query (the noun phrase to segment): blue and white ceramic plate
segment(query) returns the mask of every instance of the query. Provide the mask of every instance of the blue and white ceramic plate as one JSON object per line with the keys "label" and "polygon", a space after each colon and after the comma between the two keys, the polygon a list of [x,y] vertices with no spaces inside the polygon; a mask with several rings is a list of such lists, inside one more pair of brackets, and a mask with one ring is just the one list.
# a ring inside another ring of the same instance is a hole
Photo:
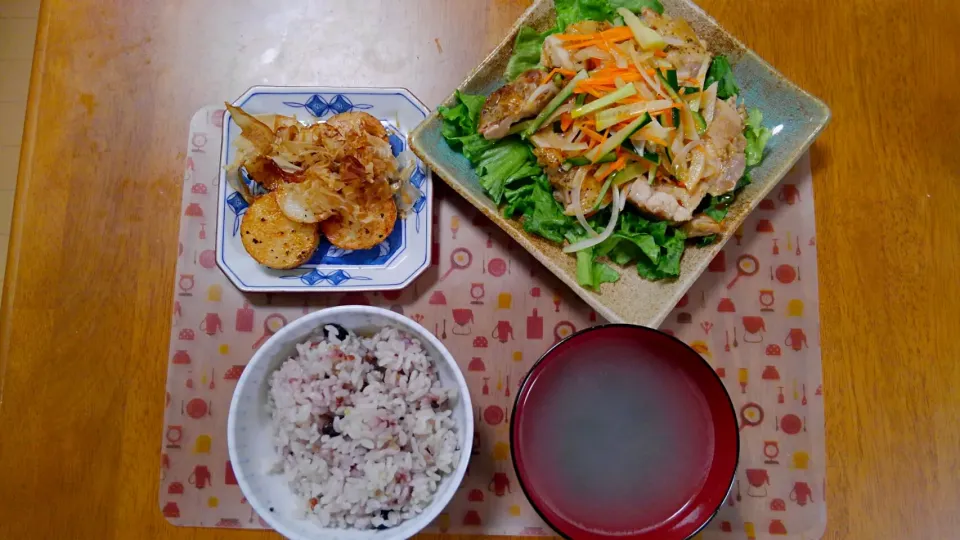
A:
{"label": "blue and white ceramic plate", "polygon": [[[248,205],[229,180],[226,165],[232,162],[236,151],[234,142],[240,134],[240,129],[227,112],[224,117],[219,188],[216,255],[218,266],[239,289],[249,292],[286,292],[389,290],[404,288],[428,267],[430,259],[432,202],[433,191],[431,171],[406,147],[407,134],[430,114],[429,110],[406,89],[393,88],[271,87],[256,85],[233,103],[253,115],[272,114],[295,116],[305,125],[326,120],[336,114],[351,111],[364,111],[378,118],[387,128],[394,154],[403,164],[416,161],[416,169],[410,181],[422,194],[407,214],[399,218],[392,233],[383,243],[371,249],[354,251],[337,248],[323,238],[310,261],[298,268],[290,270],[273,270],[259,264],[244,250],[239,233],[240,221]],[[264,191],[259,185],[244,176],[242,180],[255,193]]]}

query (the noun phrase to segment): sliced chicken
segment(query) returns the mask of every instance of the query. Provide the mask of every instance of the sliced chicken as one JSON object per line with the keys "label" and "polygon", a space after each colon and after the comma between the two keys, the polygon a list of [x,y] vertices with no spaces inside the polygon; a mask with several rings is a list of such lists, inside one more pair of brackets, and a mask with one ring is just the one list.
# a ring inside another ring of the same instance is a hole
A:
{"label": "sliced chicken", "polygon": [[723,227],[718,223],[708,216],[704,214],[698,214],[691,220],[683,224],[681,228],[686,234],[688,238],[707,236],[723,232]]}
{"label": "sliced chicken", "polygon": [[[564,214],[571,216],[575,215],[575,210],[573,204],[573,193],[578,173],[583,175],[580,193],[580,202],[584,215],[589,217],[595,213],[594,208],[601,191],[604,182],[597,180],[590,167],[574,167],[569,170],[563,170],[563,154],[559,150],[535,148],[533,151],[537,158],[538,162],[547,174],[548,179],[555,189],[554,196],[564,207]],[[608,190],[604,197],[604,205],[612,200],[612,191]]]}
{"label": "sliced chicken", "polygon": [[693,217],[693,213],[707,193],[707,187],[701,182],[695,187],[693,193],[680,186],[661,182],[650,186],[645,179],[641,178],[631,184],[627,192],[628,200],[643,212],[657,218],[678,223],[690,221]]}
{"label": "sliced chicken", "polygon": [[563,42],[555,36],[551,35],[544,40],[541,53],[541,65],[549,69],[557,67],[574,71],[578,71],[584,67],[584,63],[574,59],[569,50],[563,47]]}
{"label": "sliced chicken", "polygon": [[489,96],[481,112],[478,131],[488,140],[499,139],[507,135],[509,130],[512,125],[526,118],[534,116],[540,112],[561,89],[552,80],[540,85],[540,81],[544,74],[541,70],[531,69],[521,74],[517,79],[494,92]]}
{"label": "sliced chicken", "polygon": [[745,156],[746,140],[742,132],[744,123],[741,115],[733,105],[723,100],[717,100],[714,117],[709,126],[704,136],[706,144],[711,144],[720,162],[720,171],[706,180],[711,195],[719,195],[731,191],[745,172],[746,165]]}

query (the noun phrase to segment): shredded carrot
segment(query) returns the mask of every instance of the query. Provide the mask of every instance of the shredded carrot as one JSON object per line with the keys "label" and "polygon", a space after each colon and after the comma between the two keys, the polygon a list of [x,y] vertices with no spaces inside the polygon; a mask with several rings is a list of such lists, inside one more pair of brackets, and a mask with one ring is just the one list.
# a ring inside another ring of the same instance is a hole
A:
{"label": "shredded carrot", "polygon": [[561,130],[565,132],[569,129],[573,122],[572,115],[568,112],[566,112],[561,115],[560,119],[561,123]]}
{"label": "shredded carrot", "polygon": [[554,75],[558,73],[564,75],[572,76],[577,74],[573,71],[557,67],[552,70],[543,77],[540,83],[541,85],[544,84],[551,79]]}
{"label": "shredded carrot", "polygon": [[666,58],[667,55],[661,50],[657,50],[653,53],[655,57],[661,58]]}
{"label": "shredded carrot", "polygon": [[595,58],[589,58],[586,63],[586,66],[588,70],[593,70],[598,68],[600,64],[599,60]]}
{"label": "shredded carrot", "polygon": [[613,162],[607,167],[601,168],[604,170],[598,172],[595,177],[598,182],[602,181],[608,176],[615,171],[625,167],[626,161],[624,157],[620,156],[617,160]]}
{"label": "shredded carrot", "polygon": [[634,72],[624,72],[626,73],[584,79],[578,82],[578,86],[615,86],[617,79],[620,78],[624,82],[633,82],[642,80],[642,76],[638,73]]}
{"label": "shredded carrot", "polygon": [[596,141],[602,143],[606,138],[595,131],[584,126],[581,126],[581,132],[591,139]]}

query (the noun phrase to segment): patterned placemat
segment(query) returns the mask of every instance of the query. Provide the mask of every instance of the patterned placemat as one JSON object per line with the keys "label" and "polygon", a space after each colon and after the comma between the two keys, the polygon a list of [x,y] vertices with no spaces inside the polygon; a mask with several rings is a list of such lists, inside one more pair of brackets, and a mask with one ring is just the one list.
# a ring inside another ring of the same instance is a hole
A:
{"label": "patterned placemat", "polygon": [[[406,290],[386,293],[243,294],[232,286],[214,263],[214,226],[222,111],[212,106],[199,110],[192,120],[185,177],[162,446],[159,503],[164,515],[176,526],[262,528],[266,526],[250,508],[237,485],[227,454],[225,424],[233,388],[254,350],[283,325],[324,305],[375,304],[402,313],[435,332],[460,363],[477,409],[473,461],[456,498],[432,527],[443,533],[540,536],[553,534],[524,499],[512,469],[508,441],[509,416],[514,394],[524,374],[546,348],[572,332],[603,321],[488,220],[447,190],[437,189],[432,267]],[[733,540],[771,537],[820,538],[826,524],[824,433],[813,200],[809,159],[805,157],[768,199],[764,200],[661,327],[698,349],[722,376],[741,418],[741,460],[731,497],[701,537]]]}

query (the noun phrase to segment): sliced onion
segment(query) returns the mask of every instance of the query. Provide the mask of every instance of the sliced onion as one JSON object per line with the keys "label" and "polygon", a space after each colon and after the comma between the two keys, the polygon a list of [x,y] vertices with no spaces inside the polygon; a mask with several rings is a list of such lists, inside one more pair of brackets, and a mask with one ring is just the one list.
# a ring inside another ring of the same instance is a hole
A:
{"label": "sliced onion", "polygon": [[704,59],[699,70],[696,78],[698,82],[698,86],[702,92],[704,85],[705,81],[709,68],[711,62],[711,58],[709,55],[705,55]]}
{"label": "sliced onion", "polygon": [[716,102],[717,98],[718,82],[715,82],[708,87],[702,94],[701,108],[704,112],[703,113],[704,119],[708,126],[709,126],[713,119],[715,114]]}
{"label": "sliced onion", "polygon": [[601,243],[611,236],[617,224],[621,208],[621,197],[619,192],[619,188],[614,187],[612,195],[613,201],[611,208],[611,219],[603,231],[597,236],[579,241],[575,243],[565,246],[562,250],[566,253],[571,253],[590,248]]}
{"label": "sliced onion", "polygon": [[572,111],[574,107],[574,103],[570,101],[558,107],[556,111],[552,114],[544,121],[543,126],[547,126],[551,124],[557,120],[563,113]]}
{"label": "sliced onion", "polygon": [[530,137],[530,141],[538,148],[546,148],[555,149],[568,152],[576,152],[589,149],[587,143],[574,143],[568,142],[559,134],[551,131],[546,133],[542,132],[538,132]]}
{"label": "sliced onion", "polygon": [[703,172],[705,163],[705,156],[703,152],[698,150],[693,150],[692,153],[691,163],[689,169],[687,181],[685,182],[688,190],[690,192],[699,181]]}
{"label": "sliced onion", "polygon": [[[619,211],[623,211],[628,198],[629,189],[634,185],[632,181],[624,190],[619,196]],[[618,188],[614,187],[614,191]]]}
{"label": "sliced onion", "polygon": [[698,140],[689,142],[673,155],[673,160],[675,165],[684,162],[684,158],[686,157],[687,153],[697,146],[701,145],[701,141]]}
{"label": "sliced onion", "polygon": [[579,167],[574,178],[574,185],[571,204],[573,208],[578,221],[590,235],[595,237],[598,234],[586,220],[581,203],[581,192],[582,184],[588,172],[589,167]]}
{"label": "sliced onion", "polygon": [[681,39],[667,35],[662,35],[662,39],[666,44],[678,47],[685,45],[685,41]]}
{"label": "sliced onion", "polygon": [[686,139],[697,141],[701,138],[697,132],[696,125],[692,112],[689,109],[689,107],[683,107],[680,112],[681,122],[683,126]]}

